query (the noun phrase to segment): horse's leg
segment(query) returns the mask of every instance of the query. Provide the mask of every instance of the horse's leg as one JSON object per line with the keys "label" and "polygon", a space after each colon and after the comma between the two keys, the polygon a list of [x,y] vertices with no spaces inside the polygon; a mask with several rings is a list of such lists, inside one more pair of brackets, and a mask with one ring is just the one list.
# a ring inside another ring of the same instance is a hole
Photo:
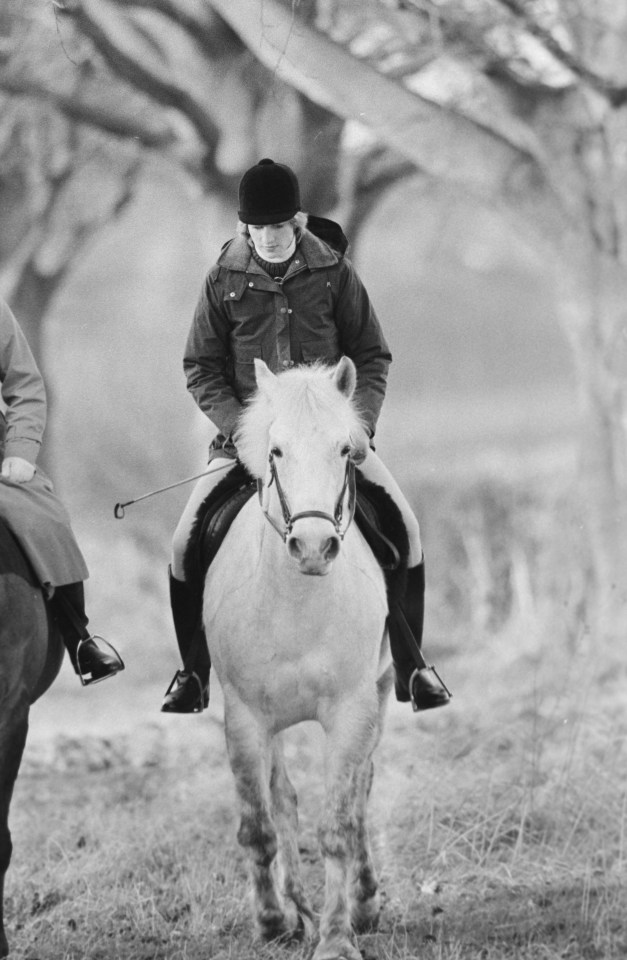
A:
{"label": "horse's leg", "polygon": [[367,806],[374,773],[374,765],[371,760],[363,769],[360,774],[363,779],[362,785],[358,786],[355,807],[355,841],[354,858],[351,865],[349,892],[350,917],[353,930],[358,933],[376,928],[380,910],[380,899],[378,891],[378,880],[371,853],[367,824]]}
{"label": "horse's leg", "polygon": [[366,805],[362,795],[367,789],[372,754],[378,739],[377,701],[369,703],[367,693],[362,691],[360,699],[336,707],[331,726],[323,722],[327,735],[326,762],[326,792],[323,814],[319,829],[320,848],[325,859],[325,898],[320,924],[320,941],[312,960],[361,960],[361,955],[353,941],[349,884],[353,870],[353,863],[358,844],[360,812]]}
{"label": "horse's leg", "polygon": [[249,852],[254,912],[260,935],[267,941],[291,934],[297,925],[296,909],[290,926],[276,881],[274,863],[278,847],[277,833],[271,815],[270,778],[272,760],[269,735],[244,704],[231,696],[225,691],[225,730],[228,754],[240,802],[241,812],[238,841]]}
{"label": "horse's leg", "polygon": [[[371,760],[363,767],[364,782],[357,792],[356,811],[356,840],[349,891],[352,928],[357,932],[362,932],[377,926],[380,910],[380,901],[377,876],[372,858],[367,823],[367,808],[374,775],[374,765]],[[379,740],[382,732],[386,702],[393,683],[393,675],[390,669],[378,682],[378,727],[375,747]]]}
{"label": "horse's leg", "polygon": [[12,848],[11,836],[8,824],[9,810],[15,782],[18,774],[26,739],[28,727],[28,701],[15,704],[2,703],[0,713],[2,720],[0,724],[0,957],[7,957],[9,949],[4,929],[3,899],[4,893],[4,879],[11,860]]}
{"label": "horse's leg", "polygon": [[298,933],[308,940],[313,936],[313,914],[305,893],[301,875],[301,867],[298,843],[298,818],[297,795],[286,769],[280,735],[276,735],[272,745],[272,766],[270,782],[273,821],[276,827],[278,843],[277,864],[279,871],[279,884],[286,902],[295,904],[297,912]]}

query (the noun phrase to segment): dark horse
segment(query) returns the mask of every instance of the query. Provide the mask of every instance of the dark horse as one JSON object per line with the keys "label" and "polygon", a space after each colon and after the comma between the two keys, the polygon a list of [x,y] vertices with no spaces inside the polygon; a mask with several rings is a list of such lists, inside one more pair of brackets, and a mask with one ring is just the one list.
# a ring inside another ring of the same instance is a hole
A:
{"label": "dark horse", "polygon": [[10,803],[26,740],[30,707],[50,686],[59,672],[64,652],[62,641],[50,618],[43,594],[19,545],[10,530],[0,517],[0,957],[7,957],[9,950],[3,923],[3,898],[4,878],[10,862],[12,847],[8,821]]}

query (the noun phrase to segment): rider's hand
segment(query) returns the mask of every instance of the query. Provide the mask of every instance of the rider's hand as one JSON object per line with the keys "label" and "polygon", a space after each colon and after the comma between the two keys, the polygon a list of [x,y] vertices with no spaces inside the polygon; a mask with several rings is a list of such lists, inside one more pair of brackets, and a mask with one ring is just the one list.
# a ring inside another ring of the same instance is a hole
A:
{"label": "rider's hand", "polygon": [[1,474],[4,478],[16,483],[24,483],[29,482],[33,478],[35,471],[35,466],[28,461],[22,458],[13,456],[5,458],[2,464]]}

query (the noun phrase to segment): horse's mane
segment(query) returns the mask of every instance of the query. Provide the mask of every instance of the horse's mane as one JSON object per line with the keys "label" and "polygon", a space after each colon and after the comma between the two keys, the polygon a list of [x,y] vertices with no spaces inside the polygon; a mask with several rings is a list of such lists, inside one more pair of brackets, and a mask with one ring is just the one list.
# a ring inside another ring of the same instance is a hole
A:
{"label": "horse's mane", "polygon": [[298,366],[279,374],[272,398],[259,390],[248,400],[239,421],[236,433],[236,440],[239,458],[255,477],[264,477],[268,452],[268,436],[272,423],[280,416],[283,422],[288,424],[290,435],[301,438],[306,436],[316,427],[334,422],[342,424],[350,436],[356,437],[363,428],[363,420],[356,404],[338,390],[332,376],[333,368],[322,362]]}

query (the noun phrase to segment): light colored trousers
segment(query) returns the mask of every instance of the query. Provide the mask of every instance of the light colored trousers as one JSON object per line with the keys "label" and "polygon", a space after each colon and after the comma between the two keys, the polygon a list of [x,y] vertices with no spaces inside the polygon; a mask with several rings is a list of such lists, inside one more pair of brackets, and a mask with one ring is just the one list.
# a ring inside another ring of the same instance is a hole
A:
{"label": "light colored trousers", "polygon": [[[369,450],[365,460],[358,466],[366,479],[383,487],[399,508],[408,533],[409,543],[409,566],[413,567],[422,561],[422,549],[419,524],[410,505],[389,470],[374,451]],[[178,580],[184,580],[183,560],[191,529],[199,507],[229,470],[216,470],[216,472],[201,478],[195,486],[182,514],[174,534],[172,545],[172,574]],[[228,463],[233,467],[237,461],[227,458],[216,458],[211,461],[212,466],[217,468]]]}

